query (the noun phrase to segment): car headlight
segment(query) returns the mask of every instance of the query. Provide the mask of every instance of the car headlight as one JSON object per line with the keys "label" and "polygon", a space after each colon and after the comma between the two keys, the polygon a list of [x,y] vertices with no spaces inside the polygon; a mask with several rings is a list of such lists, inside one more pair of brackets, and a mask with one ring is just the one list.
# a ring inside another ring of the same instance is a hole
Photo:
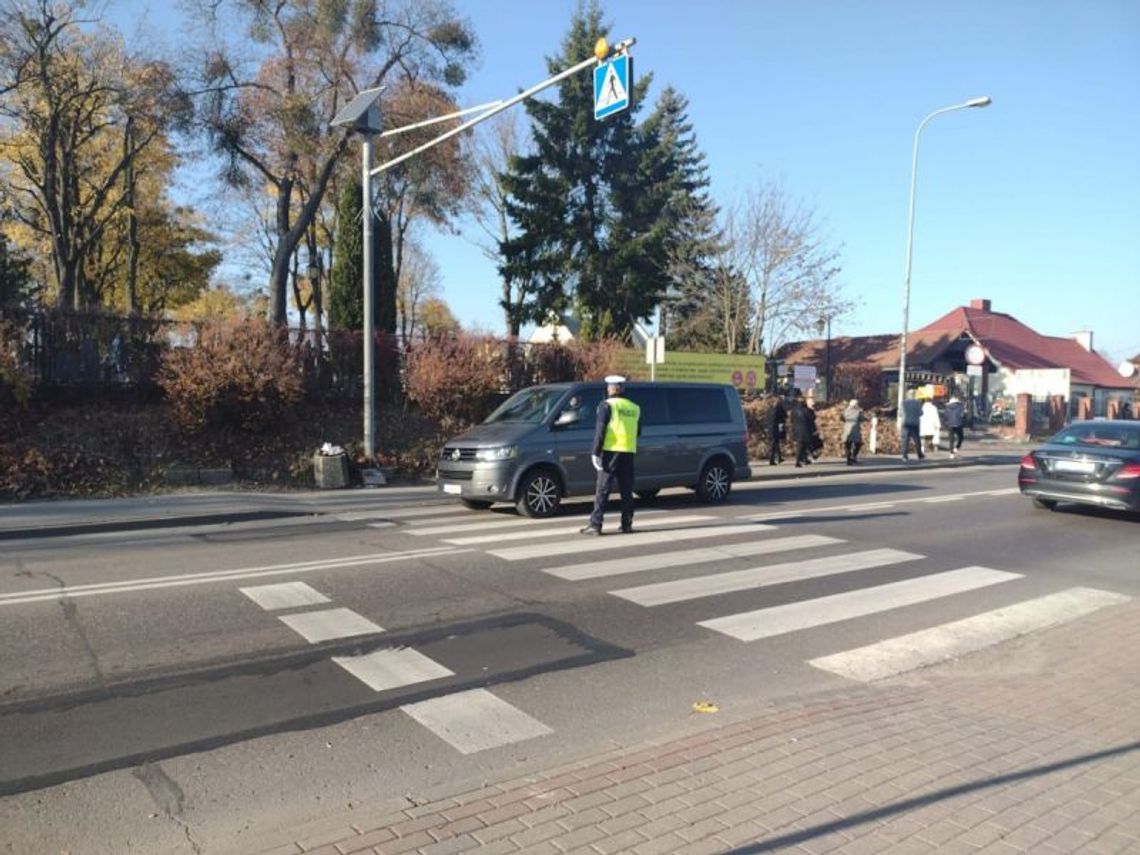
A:
{"label": "car headlight", "polygon": [[505,446],[501,447],[484,449],[478,449],[475,454],[476,461],[483,461],[487,462],[511,459],[517,456],[517,446]]}

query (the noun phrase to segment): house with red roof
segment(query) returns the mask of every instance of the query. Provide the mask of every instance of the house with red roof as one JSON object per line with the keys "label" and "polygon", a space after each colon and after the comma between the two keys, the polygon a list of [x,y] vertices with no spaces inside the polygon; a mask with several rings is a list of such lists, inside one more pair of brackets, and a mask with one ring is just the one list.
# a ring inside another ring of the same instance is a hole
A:
{"label": "house with red roof", "polygon": [[[907,335],[907,385],[942,384],[969,397],[983,413],[1010,406],[1018,394],[1027,394],[1039,402],[1062,399],[1070,417],[1113,416],[1126,400],[1133,412],[1140,397],[1140,371],[1127,376],[1093,350],[1091,331],[1067,336],[1042,335],[1006,313],[993,311],[989,299],[975,299]],[[826,366],[863,363],[879,367],[889,388],[883,400],[893,400],[898,381],[899,335],[893,334],[796,342],[784,346],[774,356],[783,366],[814,364],[820,377],[826,376]]]}

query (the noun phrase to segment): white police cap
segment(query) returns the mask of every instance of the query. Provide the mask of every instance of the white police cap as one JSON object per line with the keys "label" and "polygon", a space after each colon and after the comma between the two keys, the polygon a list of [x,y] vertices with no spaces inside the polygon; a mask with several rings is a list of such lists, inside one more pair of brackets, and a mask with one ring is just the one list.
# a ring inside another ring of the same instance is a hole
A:
{"label": "white police cap", "polygon": [[619,375],[609,375],[604,378],[604,382],[608,385],[624,385],[626,382],[626,377]]}

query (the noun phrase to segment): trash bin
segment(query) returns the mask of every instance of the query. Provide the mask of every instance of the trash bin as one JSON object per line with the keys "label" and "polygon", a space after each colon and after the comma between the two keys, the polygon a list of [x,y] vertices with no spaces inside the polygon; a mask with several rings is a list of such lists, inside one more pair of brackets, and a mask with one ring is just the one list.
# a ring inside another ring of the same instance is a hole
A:
{"label": "trash bin", "polygon": [[347,456],[344,452],[336,454],[328,454],[316,453],[313,458],[315,486],[320,489],[335,489],[347,487],[349,482]]}

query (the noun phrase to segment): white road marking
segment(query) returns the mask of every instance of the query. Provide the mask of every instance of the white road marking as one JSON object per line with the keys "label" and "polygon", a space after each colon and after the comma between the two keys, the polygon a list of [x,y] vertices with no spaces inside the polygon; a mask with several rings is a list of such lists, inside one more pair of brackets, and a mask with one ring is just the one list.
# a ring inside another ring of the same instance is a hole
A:
{"label": "white road marking", "polygon": [[962,501],[963,497],[959,495],[950,495],[948,496],[944,496],[928,498],[923,501],[927,503],[942,503]]}
{"label": "white road marking", "polygon": [[1067,623],[1105,607],[1129,602],[1130,597],[1106,591],[1077,587],[964,619],[835,654],[809,660],[812,666],[858,681],[869,682],[957,657],[1033,632]]}
{"label": "white road marking", "polygon": [[[465,532],[490,531],[498,531],[502,529],[541,526],[545,524],[554,524],[565,523],[569,517],[564,516],[544,519],[536,519],[521,517],[487,516],[483,521],[473,523],[466,517],[460,524],[450,525],[433,525],[425,527],[416,526],[407,528],[406,533],[416,536],[422,536],[452,534],[461,534]],[[651,514],[658,515],[665,512],[659,509],[651,509],[637,512],[638,519]],[[588,512],[583,512],[577,524],[579,528],[583,525]],[[547,529],[543,534],[550,533]]]}
{"label": "white road marking", "polygon": [[[864,510],[881,509],[893,506],[936,501],[948,501],[966,499],[976,497],[988,497],[1001,496],[1019,493],[1019,489],[1015,487],[992,490],[973,491],[934,497],[926,496],[894,499],[889,502],[878,501],[861,504],[848,504],[836,506],[816,507],[771,511],[754,515],[749,515],[747,519],[762,521],[767,521],[840,512],[856,512]],[[930,472],[947,471],[953,470],[930,470]]]}
{"label": "white road marking", "polygon": [[383,628],[348,608],[334,608],[325,610],[287,615],[278,615],[279,619],[311,643],[317,643],[328,640],[384,632]]}
{"label": "white road marking", "polygon": [[[754,522],[743,521],[725,525],[695,526],[659,531],[637,531],[638,524],[635,518],[635,531],[629,534],[610,534],[599,537],[582,535],[571,541],[504,548],[500,550],[488,550],[488,554],[510,561],[561,555],[578,555],[582,553],[634,548],[650,544],[664,543],[752,534],[758,531],[768,531],[773,527]],[[678,518],[672,518],[668,522],[675,523]]]}
{"label": "white road marking", "polygon": [[484,689],[477,689],[452,694],[400,707],[407,714],[464,754],[468,754],[553,733],[552,729]]}
{"label": "white road marking", "polygon": [[922,559],[922,555],[891,549],[876,549],[866,551],[784,563],[768,566],[713,574],[610,591],[614,595],[646,607],[685,601],[801,580],[844,573]]}
{"label": "white road marking", "polygon": [[345,511],[332,515],[338,520],[350,522],[384,519],[389,519],[393,520],[435,516],[440,517],[449,516],[457,518],[461,516],[469,519],[482,512],[465,510],[453,504],[448,503],[425,507],[394,507],[390,509],[376,509],[364,511]]}
{"label": "white road marking", "polygon": [[379,692],[454,675],[452,671],[424,655],[410,648],[388,648],[357,656],[341,657],[332,657],[332,661],[356,677],[375,691]]}
{"label": "white road marking", "polygon": [[[729,559],[843,543],[841,539],[820,535],[801,535],[687,550],[661,554],[636,556],[584,563],[553,568],[543,568],[543,572],[566,580],[575,581],[670,567],[692,565]],[[749,530],[775,529],[769,526],[757,526]]]}
{"label": "white road marking", "polygon": [[699,625],[744,641],[751,641],[882,612],[1021,578],[1018,574],[974,566],[849,592],[702,621]]}
{"label": "white road marking", "polygon": [[[534,528],[526,531],[443,539],[445,543],[461,546],[466,546],[507,541],[523,540],[551,536],[578,534],[583,524],[581,521],[573,525],[561,528]],[[704,515],[677,515],[679,516],[656,517],[649,521],[635,520],[635,527],[646,528],[710,521],[715,518]]]}
{"label": "white road marking", "polygon": [[241,579],[329,570],[395,562],[420,558],[461,554],[471,551],[443,546],[394,553],[388,552],[285,564],[206,572],[176,576],[152,577],[136,580],[100,583],[0,594],[0,606],[100,595],[131,592],[218,582],[230,582]]}
{"label": "white road marking", "polygon": [[275,610],[328,603],[330,599],[303,582],[289,582],[262,586],[238,588],[242,593],[266,610]]}

